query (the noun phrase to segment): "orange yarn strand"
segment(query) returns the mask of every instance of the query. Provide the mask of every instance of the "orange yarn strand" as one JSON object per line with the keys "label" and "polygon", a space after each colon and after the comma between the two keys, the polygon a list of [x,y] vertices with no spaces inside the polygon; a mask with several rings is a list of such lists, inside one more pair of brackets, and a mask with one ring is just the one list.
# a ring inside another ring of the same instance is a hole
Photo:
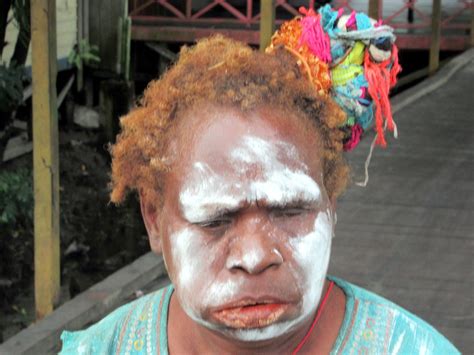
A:
{"label": "orange yarn strand", "polygon": [[393,63],[392,67],[390,71],[390,88],[394,87],[397,81],[397,77],[399,73],[400,73],[402,69],[399,63],[398,53],[398,49],[396,45],[394,43],[392,46],[392,59]]}
{"label": "orange yarn strand", "polygon": [[384,117],[387,122],[387,127],[390,131],[394,132],[394,125],[389,98],[389,91],[391,87],[395,85],[397,75],[401,69],[398,63],[397,47],[393,46],[392,57],[380,63],[374,62],[370,57],[369,51],[366,49],[364,61],[365,76],[369,84],[368,91],[374,103],[375,127],[377,135],[376,144],[386,148],[386,142],[384,134]]}

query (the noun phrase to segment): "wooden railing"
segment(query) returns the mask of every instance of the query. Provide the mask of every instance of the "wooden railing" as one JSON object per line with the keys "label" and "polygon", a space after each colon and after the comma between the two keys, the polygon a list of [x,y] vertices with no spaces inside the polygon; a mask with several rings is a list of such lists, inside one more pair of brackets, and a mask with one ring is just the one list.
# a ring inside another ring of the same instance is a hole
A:
{"label": "wooden railing", "polygon": [[[161,0],[130,0],[129,4],[130,8],[130,16],[135,19],[142,20],[160,20],[192,24],[206,23],[207,24],[227,24],[236,23],[248,26],[252,24],[258,24],[260,20],[260,5],[261,1],[246,0],[234,1],[219,0],[201,1],[195,1],[189,0],[183,1]],[[298,15],[298,7],[302,6],[314,8],[315,4],[315,0],[303,1],[297,1],[298,5],[292,4],[297,2],[284,0],[278,0],[274,2],[276,8],[285,12],[292,17]],[[218,8],[223,10],[218,16],[212,13]]]}
{"label": "wooden railing", "polygon": [[[250,32],[258,30],[261,15],[260,4],[266,1],[242,0],[186,0],[182,1],[168,0],[129,0],[129,13],[133,21],[132,37],[139,40],[154,37],[162,41],[172,41],[193,40],[219,30],[231,35],[236,38],[252,43],[259,43],[259,36]],[[332,0],[331,5],[335,7],[343,7],[349,10],[366,11],[373,17],[382,18],[384,22],[395,28],[398,39],[399,47],[407,49],[429,49],[431,44],[432,17],[439,15],[433,12],[435,0]],[[462,50],[471,46],[474,22],[472,13],[474,7],[473,0],[443,0],[439,14],[440,50]],[[298,7],[303,6],[312,8],[320,6],[323,0],[275,0],[276,16],[275,21],[277,25],[283,21],[298,14]],[[153,35],[153,26],[162,31],[161,35]]]}

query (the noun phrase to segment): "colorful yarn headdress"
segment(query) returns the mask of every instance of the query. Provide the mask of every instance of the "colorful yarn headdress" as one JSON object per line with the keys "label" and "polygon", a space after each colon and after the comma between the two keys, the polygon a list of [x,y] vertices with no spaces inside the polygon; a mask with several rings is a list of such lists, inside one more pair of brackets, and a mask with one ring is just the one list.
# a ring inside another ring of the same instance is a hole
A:
{"label": "colorful yarn headdress", "polygon": [[309,80],[320,95],[330,95],[346,113],[347,117],[345,124],[339,128],[344,132],[344,150],[349,151],[357,146],[363,133],[374,124],[376,133],[375,144],[385,147],[386,143],[384,132],[385,128],[397,135],[397,130],[392,116],[389,98],[389,90],[395,85],[397,75],[401,69],[398,60],[398,50],[394,43],[395,39],[392,28],[361,13],[354,12],[344,16],[343,9],[335,10],[327,5],[317,11],[300,8],[301,15],[282,24],[281,28],[273,35],[271,44],[266,51],[270,53],[281,47],[294,55],[302,72],[306,74]]}

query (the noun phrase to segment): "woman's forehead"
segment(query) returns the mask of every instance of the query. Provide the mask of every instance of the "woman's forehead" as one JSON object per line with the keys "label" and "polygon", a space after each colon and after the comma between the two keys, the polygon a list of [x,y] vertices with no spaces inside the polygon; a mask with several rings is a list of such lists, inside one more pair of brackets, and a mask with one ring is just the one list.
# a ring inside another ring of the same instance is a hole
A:
{"label": "woman's forehead", "polygon": [[241,163],[253,164],[257,170],[257,165],[268,165],[272,161],[282,163],[300,169],[304,166],[312,166],[315,161],[319,162],[319,149],[316,141],[318,137],[316,130],[311,126],[311,132],[308,132],[308,125],[304,119],[295,117],[282,110],[263,107],[246,112],[230,107],[209,106],[202,109],[198,109],[188,112],[185,121],[190,122],[187,126],[186,139],[181,139],[180,144],[181,148],[179,174],[185,174],[192,171],[192,165],[197,162],[203,162],[221,169],[232,169],[234,163]]}
{"label": "woman's forehead", "polygon": [[[193,133],[193,138],[186,141],[181,138],[181,159],[175,162],[173,170],[168,176],[166,191],[173,204],[178,203],[188,220],[199,221],[218,210],[234,210],[248,203],[264,201],[268,204],[278,205],[296,201],[316,202],[324,195],[322,173],[319,157],[313,141],[309,141],[308,137],[315,139],[317,134],[307,135],[301,127],[294,127],[298,120],[282,117],[283,112],[270,109],[257,110],[247,113],[230,108],[217,108],[219,109],[189,112],[188,115],[200,115],[199,124],[191,124],[188,128]],[[186,118],[188,122],[197,119],[193,116]]]}

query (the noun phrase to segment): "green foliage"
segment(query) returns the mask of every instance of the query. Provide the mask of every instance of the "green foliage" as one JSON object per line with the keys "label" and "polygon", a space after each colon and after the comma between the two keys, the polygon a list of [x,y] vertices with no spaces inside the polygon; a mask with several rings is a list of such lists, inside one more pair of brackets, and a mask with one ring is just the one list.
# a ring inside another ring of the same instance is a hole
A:
{"label": "green foliage", "polygon": [[23,99],[23,88],[24,70],[23,66],[19,66],[13,65],[8,66],[5,64],[0,64],[0,112],[10,112],[14,110],[22,103]]}
{"label": "green foliage", "polygon": [[11,236],[16,237],[21,229],[27,228],[33,224],[33,192],[31,171],[24,169],[20,169],[15,172],[4,172],[0,173],[0,225],[1,229],[7,232]]}
{"label": "green foliage", "polygon": [[68,62],[75,65],[77,69],[82,70],[84,62],[87,65],[92,65],[96,64],[100,62],[100,57],[98,56],[99,50],[98,46],[94,45],[90,45],[87,40],[81,39],[79,43],[70,53],[68,57]]}
{"label": "green foliage", "polygon": [[30,32],[30,0],[14,0],[12,6],[15,22],[18,28],[24,28],[26,31],[22,33],[20,32],[19,36],[20,41],[24,43],[25,45],[29,44],[29,37],[25,34]]}
{"label": "green foliage", "polygon": [[[31,171],[25,168],[21,168],[14,171],[0,171],[0,278],[12,282],[13,286],[6,288],[0,288],[0,299],[11,300],[19,293],[19,286],[22,281],[28,283],[31,278],[33,267],[33,191]],[[18,309],[19,314],[23,314],[22,310]]]}
{"label": "green foliage", "polygon": [[13,305],[12,308],[14,311],[23,317],[27,317],[27,312],[25,308],[24,307],[20,307],[16,305]]}

